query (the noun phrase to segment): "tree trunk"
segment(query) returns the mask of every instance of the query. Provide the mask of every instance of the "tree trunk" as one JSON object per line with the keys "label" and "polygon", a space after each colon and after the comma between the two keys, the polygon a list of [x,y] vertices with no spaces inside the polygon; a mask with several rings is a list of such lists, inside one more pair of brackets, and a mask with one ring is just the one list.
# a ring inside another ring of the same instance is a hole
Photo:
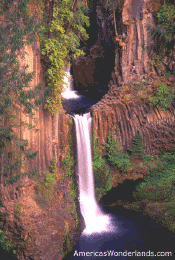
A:
{"label": "tree trunk", "polygon": [[[67,35],[69,32],[70,32],[72,24],[73,24],[73,19],[75,18],[72,18],[68,25],[66,32]],[[77,5],[78,1],[76,0],[74,0],[74,2],[72,8],[72,12],[75,13],[77,9]]]}
{"label": "tree trunk", "polygon": [[116,39],[118,36],[118,35],[116,23],[115,9],[114,2],[113,5],[113,14],[114,24]]}

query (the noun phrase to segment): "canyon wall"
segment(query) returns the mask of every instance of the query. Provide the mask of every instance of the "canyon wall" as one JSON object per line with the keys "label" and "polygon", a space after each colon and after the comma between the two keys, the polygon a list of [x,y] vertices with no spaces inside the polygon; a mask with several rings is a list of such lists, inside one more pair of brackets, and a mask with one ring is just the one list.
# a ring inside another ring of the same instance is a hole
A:
{"label": "canyon wall", "polygon": [[161,152],[172,151],[175,147],[175,108],[165,111],[155,108],[154,109],[147,105],[143,104],[137,104],[133,102],[127,104],[122,102],[117,96],[118,90],[116,86],[113,86],[108,94],[99,102],[92,107],[92,111],[94,122],[95,137],[99,139],[99,145],[100,143],[103,147],[107,141],[108,134],[113,132],[117,141],[121,144],[125,152],[130,148],[134,136],[139,133],[142,138],[144,147],[145,153],[152,154],[156,154]]}
{"label": "canyon wall", "polygon": [[[69,177],[65,177],[65,167],[62,160],[66,158],[66,153],[69,147],[70,123],[71,125],[70,117],[62,110],[54,116],[40,105],[34,113],[33,118],[19,112],[16,122],[18,124],[22,122],[30,124],[30,129],[24,124],[15,130],[16,134],[23,139],[28,140],[28,147],[33,152],[38,152],[34,160],[23,159],[20,177],[17,182],[12,176],[10,181],[1,175],[0,194],[0,221],[1,227],[4,233],[4,244],[8,245],[8,249],[13,250],[19,260],[30,259],[41,260],[49,260],[62,259],[77,241],[80,232],[76,206],[72,195],[72,191],[71,187],[72,181]],[[44,77],[40,59],[41,59],[39,40],[38,39],[31,45],[25,46],[24,52],[25,54],[25,60],[21,61],[21,65],[28,64],[28,72],[35,71],[35,75],[31,84],[32,87],[43,81]],[[45,176],[50,170],[50,164],[55,156],[56,161],[57,171],[55,182],[51,175],[47,177],[52,179],[45,180]],[[31,176],[24,174],[31,171]],[[32,128],[36,123],[36,129]],[[32,177],[33,172],[37,174]]]}
{"label": "canyon wall", "polygon": [[125,31],[123,31],[122,35],[119,35],[119,40],[117,40],[122,48],[121,68],[122,72],[122,79],[124,83],[130,81],[128,80],[133,80],[134,77],[142,77],[145,73],[147,74],[151,72],[152,70],[148,56],[148,48],[150,44],[150,40],[148,28],[150,26],[154,26],[154,21],[152,11],[150,8],[149,1],[147,0],[125,0],[124,2],[122,14],[122,21],[125,27]]}
{"label": "canyon wall", "polygon": [[[147,0],[125,0],[122,7],[121,16],[116,18],[117,30],[118,37],[115,34],[115,66],[112,75],[112,79],[109,85],[109,91],[99,102],[92,107],[92,112],[94,120],[94,127],[96,136],[102,146],[106,143],[108,134],[112,131],[115,135],[116,139],[122,146],[124,151],[127,151],[130,147],[134,136],[138,133],[142,136],[145,153],[154,154],[174,149],[175,133],[174,108],[164,111],[159,108],[154,108],[146,103],[141,98],[138,103],[138,96],[133,96],[133,100],[127,101],[123,99],[125,85],[127,89],[134,88],[134,84],[140,86],[146,82],[145,88],[148,88],[156,82],[157,76],[151,63],[148,55],[148,51],[151,41],[148,29],[149,26],[155,26],[153,15],[153,10],[151,1]],[[103,12],[102,2],[99,0],[97,8],[97,18],[100,25],[100,36],[104,34],[108,25],[105,21],[106,17]],[[128,92],[131,97],[133,90]],[[107,69],[107,63],[103,70]],[[112,37],[110,33],[107,38]],[[115,33],[113,28],[113,38]],[[169,80],[174,81],[174,78]]]}
{"label": "canyon wall", "polygon": [[[110,80],[114,83],[121,85],[125,83],[143,78],[145,74],[155,75],[156,74],[155,70],[151,64],[148,54],[151,47],[152,42],[150,38],[148,27],[154,27],[155,25],[152,4],[150,0],[129,0],[119,1],[118,6],[120,6],[116,11],[115,22],[113,16],[113,9],[107,5],[107,7],[102,0],[99,0],[93,4],[94,11],[96,15],[96,21],[93,20],[96,33],[92,40],[93,46],[90,45],[82,47],[86,54],[86,57],[81,57],[73,61],[74,81],[76,88],[87,93],[89,92],[91,96],[95,93],[96,95],[96,90],[106,90],[108,84]],[[116,23],[116,31],[115,28],[114,23]],[[94,39],[96,39],[95,45],[94,43]]]}
{"label": "canyon wall", "polygon": [[[53,117],[48,110],[44,109],[43,105],[40,105],[36,111],[34,111],[33,119],[29,117],[22,113],[19,114],[19,120],[27,123],[31,125],[31,127],[23,126],[18,130],[18,135],[23,139],[28,140],[29,146],[33,152],[37,151],[38,153],[36,157],[30,164],[30,168],[36,167],[37,171],[40,175],[49,169],[49,165],[54,156],[55,156],[58,169],[62,167],[62,161],[65,157],[66,152],[68,147],[68,136],[70,121],[69,117],[63,109]],[[35,86],[40,83],[44,82],[44,75],[43,70],[41,64],[41,58],[39,40],[38,38],[33,44],[25,46],[24,52],[25,54],[25,59],[21,63],[28,64],[28,72],[36,72],[31,83],[32,86]],[[34,124],[36,129],[31,129]]]}
{"label": "canyon wall", "polygon": [[[17,183],[3,185],[2,178],[0,188],[1,206],[0,208],[1,218],[0,222],[7,237],[11,244],[11,249],[17,250],[17,257],[21,260],[27,259],[58,260],[62,259],[79,237],[80,230],[75,207],[74,200],[71,195],[71,185],[72,181],[69,177],[65,177],[65,167],[62,160],[66,158],[66,153],[69,147],[69,139],[71,120],[64,110],[53,116],[40,105],[32,118],[20,113],[18,119],[18,123],[23,121],[32,125],[30,130],[24,125],[15,132],[22,138],[28,140],[29,146],[32,152],[37,152],[36,158],[30,161],[24,160],[23,165],[23,172],[37,170],[37,178],[30,178],[24,175]],[[112,82],[106,95],[96,104],[91,109],[94,122],[95,138],[99,139],[99,144],[104,147],[109,133],[113,132],[116,139],[126,152],[130,147],[134,136],[139,133],[143,140],[145,152],[151,154],[173,150],[175,146],[175,108],[164,111],[145,104],[133,102],[125,102],[120,98],[122,90],[121,86],[129,81],[138,82],[146,76],[155,73],[149,62],[147,48],[149,41],[146,25],[153,24],[153,15],[147,0],[124,0],[121,16],[117,21],[122,25],[118,27],[118,36],[113,43],[112,36],[114,29],[113,25],[105,14],[103,8],[98,0],[97,19],[100,29],[97,44],[91,48],[87,57],[78,58],[75,70],[77,77],[77,84],[92,85],[91,91],[100,89],[106,75],[107,67],[110,67],[108,74],[112,72]],[[45,80],[41,62],[41,58],[39,40],[37,39],[33,44],[25,47],[25,59],[24,64],[28,64],[28,72],[36,71],[31,85],[36,85]],[[55,157],[57,167],[57,177],[55,186],[48,198],[41,195],[44,177],[49,170],[50,161]],[[38,130],[31,128],[35,123]],[[101,75],[99,87],[97,81]],[[78,74],[82,75],[78,80]],[[103,44],[108,46],[103,48]],[[112,61],[109,65],[112,56]]]}

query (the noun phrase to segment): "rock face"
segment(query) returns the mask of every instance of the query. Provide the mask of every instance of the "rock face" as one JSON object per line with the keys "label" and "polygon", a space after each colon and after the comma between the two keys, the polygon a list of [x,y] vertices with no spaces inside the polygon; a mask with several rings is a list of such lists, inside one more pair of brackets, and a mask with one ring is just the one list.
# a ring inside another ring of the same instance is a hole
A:
{"label": "rock face", "polygon": [[61,180],[58,176],[57,180],[57,184],[54,189],[52,196],[46,197],[36,191],[39,186],[38,182],[34,179],[28,179],[28,177],[23,178],[15,184],[6,186],[1,186],[0,192],[1,196],[1,205],[4,205],[0,208],[1,220],[0,222],[5,235],[5,239],[9,244],[9,249],[16,250],[16,257],[21,260],[25,259],[48,260],[62,259],[66,253],[70,250],[77,240],[80,232],[73,215],[76,214],[73,204],[73,200],[70,196],[70,188],[71,180],[68,178],[63,178],[64,173]]}
{"label": "rock face", "polygon": [[[91,3],[93,11],[90,16],[92,27],[90,33],[90,39],[88,45],[82,48],[86,55],[77,59],[73,61],[73,73],[75,88],[85,93],[91,97],[97,97],[99,94],[98,90],[100,89],[106,91],[109,82],[111,78],[111,72],[113,71],[115,62],[115,44],[112,37],[113,31],[113,27],[109,18],[110,12],[106,10],[103,4],[103,1],[99,0]],[[101,72],[105,70],[105,74]]]}
{"label": "rock face", "polygon": [[[103,0],[99,0],[93,4],[96,11],[96,21],[94,21],[96,30],[97,39],[95,44],[90,48],[84,47],[86,55],[86,57],[82,57],[74,61],[74,80],[76,88],[82,90],[94,91],[97,89],[103,89],[112,79],[114,83],[122,84],[137,78],[142,78],[145,73],[147,74],[151,73],[155,74],[155,72],[151,65],[148,55],[148,51],[151,44],[148,28],[149,26],[153,27],[154,25],[153,10],[149,0],[124,0],[121,8],[116,11],[116,32],[114,28],[113,11],[110,7],[105,6]],[[105,73],[99,73],[99,71],[105,71]]]}
{"label": "rock face", "polygon": [[[121,15],[116,22],[117,24],[117,31],[118,37],[116,37],[115,65],[113,77],[114,81],[116,80],[116,85],[111,85],[109,91],[102,99],[102,100],[92,107],[92,111],[94,119],[94,125],[96,136],[100,140],[100,144],[104,145],[107,140],[107,136],[110,132],[114,132],[117,140],[123,147],[125,152],[131,145],[133,137],[135,136],[137,132],[142,136],[144,147],[146,153],[155,154],[160,152],[174,149],[175,133],[174,108],[165,112],[156,108],[154,109],[147,105],[141,103],[142,101],[136,103],[134,102],[123,102],[120,97],[122,89],[118,87],[130,82],[131,84],[135,82],[139,84],[145,76],[149,79],[155,77],[155,73],[151,67],[148,55],[148,47],[151,42],[147,28],[149,25],[154,26],[153,11],[149,0],[124,0]],[[103,21],[102,16],[100,16],[99,20]],[[104,27],[103,22],[101,22],[101,27]]]}
{"label": "rock face", "polygon": [[[66,153],[69,147],[70,118],[63,110],[53,117],[47,110],[40,106],[32,118],[20,112],[16,123],[25,122],[31,125],[30,130],[24,124],[15,131],[21,138],[28,140],[29,147],[32,152],[38,152],[36,158],[30,161],[24,160],[20,180],[12,184],[6,182],[1,175],[0,194],[0,203],[2,206],[0,209],[0,221],[2,229],[5,235],[5,241],[10,244],[10,249],[16,251],[17,258],[21,260],[25,259],[48,260],[62,259],[67,251],[68,252],[77,240],[79,235],[79,224],[75,219],[77,215],[74,201],[71,197],[71,190],[70,186],[72,181],[69,177],[65,177],[65,167],[62,160],[66,158]],[[37,39],[34,44],[25,47],[25,60],[20,64],[29,64],[28,71],[30,72],[35,71],[35,75],[31,84],[36,85],[43,80],[43,74],[40,59],[40,49],[39,42]],[[56,185],[51,190],[45,186],[44,178],[49,169],[50,162],[55,156],[57,169]],[[36,177],[31,179],[23,174],[30,171],[37,171]],[[37,131],[31,127],[37,122]]]}
{"label": "rock face", "polygon": [[[150,63],[148,56],[148,51],[147,49],[150,43],[148,28],[149,25],[154,26],[154,21],[153,16],[148,4],[149,0],[125,0],[124,3],[122,13],[122,21],[125,27],[125,29],[121,35],[118,36],[123,40],[117,40],[122,49],[121,52],[121,57],[119,60],[119,56],[116,56],[116,62],[117,64],[121,63],[121,73],[122,81],[125,83],[133,79],[131,78],[135,76],[140,77],[146,73],[150,73],[152,69]],[[120,72],[116,70],[117,75]]]}
{"label": "rock face", "polygon": [[[27,127],[23,126],[17,132],[23,140],[24,139],[28,140],[29,146],[33,152],[37,151],[38,153],[35,160],[30,163],[30,169],[35,166],[41,176],[44,172],[44,171],[48,170],[50,162],[55,155],[57,165],[58,169],[62,167],[62,161],[65,156],[67,150],[68,142],[69,122],[69,117],[64,110],[54,116],[52,116],[50,112],[44,109],[42,105],[34,113],[33,119],[30,117],[28,117],[24,114],[19,114],[19,121],[24,121],[32,126],[36,125],[37,130],[33,129],[27,129]],[[24,64],[28,64],[28,72],[35,72],[35,75],[31,83],[32,87],[44,81],[44,77],[42,68],[41,63],[41,58],[39,40],[38,38],[33,44],[25,47],[25,58],[23,61]]]}
{"label": "rock face", "polygon": [[[28,259],[41,260],[59,260],[63,258],[65,252],[69,251],[78,238],[79,230],[79,225],[76,224],[75,218],[76,214],[70,189],[71,179],[65,176],[63,161],[66,157],[66,153],[69,146],[70,118],[63,110],[53,117],[41,105],[34,115],[35,120],[21,113],[19,114],[18,122],[23,121],[33,126],[36,121],[38,131],[22,126],[15,132],[22,138],[28,140],[29,146],[32,152],[38,152],[36,158],[31,162],[24,161],[22,173],[28,171],[37,170],[38,179],[30,179],[24,175],[17,183],[5,185],[1,176],[0,189],[0,204],[4,206],[0,207],[1,224],[6,235],[7,240],[11,242],[11,249],[17,250],[17,257],[21,260]],[[121,18],[117,21],[123,24],[118,32],[117,45],[112,44],[112,50],[109,48],[112,41],[112,29],[108,35],[104,32],[109,32],[106,28],[107,16],[104,15],[101,1],[98,1],[97,16],[98,23],[101,30],[99,33],[98,43],[92,47],[87,57],[80,58],[77,62],[74,70],[77,77],[75,81],[76,85],[83,84],[86,88],[89,84],[98,89],[98,84],[97,80],[102,73],[100,84],[102,84],[106,74],[102,72],[108,65],[110,61],[109,57],[113,56],[112,66],[109,72],[111,73],[115,64],[113,78],[119,85],[140,78],[145,74],[153,73],[149,62],[147,48],[149,42],[148,33],[146,26],[153,23],[153,17],[148,5],[148,0],[125,0],[122,11]],[[127,103],[121,101],[120,97],[120,90],[117,85],[111,85],[108,93],[96,104],[92,107],[92,111],[94,122],[95,138],[99,138],[100,143],[102,146],[106,143],[108,134],[113,132],[117,141],[122,145],[124,151],[128,150],[136,133],[140,134],[143,140],[145,152],[151,154],[155,154],[160,152],[174,149],[175,145],[175,121],[174,108],[165,112],[159,109],[153,109],[144,104],[137,104],[133,102]],[[25,59],[24,63],[29,65],[28,72],[35,71],[35,75],[33,80],[32,85],[36,85],[44,80],[40,59],[40,48],[38,39],[34,44],[25,47]],[[41,193],[43,182],[40,182],[49,170],[49,165],[54,156],[56,158],[57,172],[56,184],[53,190],[52,196],[47,197],[43,197]],[[107,47],[105,50],[99,48],[104,42],[108,42]],[[107,62],[104,62],[103,57],[105,56]],[[111,56],[107,56],[109,52]]]}
{"label": "rock face", "polygon": [[147,105],[141,104],[134,104],[134,102],[128,104],[122,103],[120,99],[116,97],[119,92],[117,88],[113,87],[109,93],[105,95],[103,99],[92,107],[92,112],[94,120],[94,127],[96,136],[99,140],[100,144],[103,145],[106,143],[108,134],[112,132],[115,134],[116,139],[122,146],[124,151],[127,151],[131,145],[134,136],[139,133],[142,138],[144,147],[145,153],[151,154],[155,154],[175,149],[175,109],[173,108],[167,111],[166,112],[156,108],[154,109]]}

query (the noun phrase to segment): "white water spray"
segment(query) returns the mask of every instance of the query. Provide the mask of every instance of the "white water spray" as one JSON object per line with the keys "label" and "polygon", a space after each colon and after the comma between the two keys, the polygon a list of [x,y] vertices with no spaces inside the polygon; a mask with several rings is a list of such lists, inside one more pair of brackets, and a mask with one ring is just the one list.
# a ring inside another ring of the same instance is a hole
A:
{"label": "white water spray", "polygon": [[70,66],[68,66],[65,72],[66,74],[64,78],[64,83],[65,81],[64,88],[62,94],[62,96],[66,99],[77,99],[81,97],[77,94],[77,91],[74,91],[73,81],[72,80],[72,76],[70,70]]}
{"label": "white water spray", "polygon": [[92,119],[89,113],[81,115],[75,115],[74,118],[76,130],[77,148],[78,175],[79,177],[79,193],[80,209],[84,219],[86,227],[83,234],[89,234],[107,232],[113,232],[115,228],[111,225],[111,221],[109,215],[104,214],[98,205],[95,198],[95,193],[94,182],[92,162],[91,138]]}

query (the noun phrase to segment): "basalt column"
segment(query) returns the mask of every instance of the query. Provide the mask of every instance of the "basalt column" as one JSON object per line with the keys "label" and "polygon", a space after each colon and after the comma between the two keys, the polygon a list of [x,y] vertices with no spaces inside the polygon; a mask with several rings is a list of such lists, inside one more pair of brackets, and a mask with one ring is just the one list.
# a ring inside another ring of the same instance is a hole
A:
{"label": "basalt column", "polygon": [[[115,72],[117,76],[120,75],[122,81],[125,83],[139,77],[141,78],[144,74],[144,73],[148,73],[152,71],[150,64],[148,56],[148,49],[150,41],[149,36],[148,27],[149,25],[154,26],[154,21],[152,12],[149,5],[148,0],[125,0],[123,5],[122,14],[123,32],[119,34],[116,38],[117,43],[118,42],[121,54],[119,60],[118,50],[116,56],[116,65]],[[121,64],[121,71],[118,71],[117,67],[120,62]]]}

